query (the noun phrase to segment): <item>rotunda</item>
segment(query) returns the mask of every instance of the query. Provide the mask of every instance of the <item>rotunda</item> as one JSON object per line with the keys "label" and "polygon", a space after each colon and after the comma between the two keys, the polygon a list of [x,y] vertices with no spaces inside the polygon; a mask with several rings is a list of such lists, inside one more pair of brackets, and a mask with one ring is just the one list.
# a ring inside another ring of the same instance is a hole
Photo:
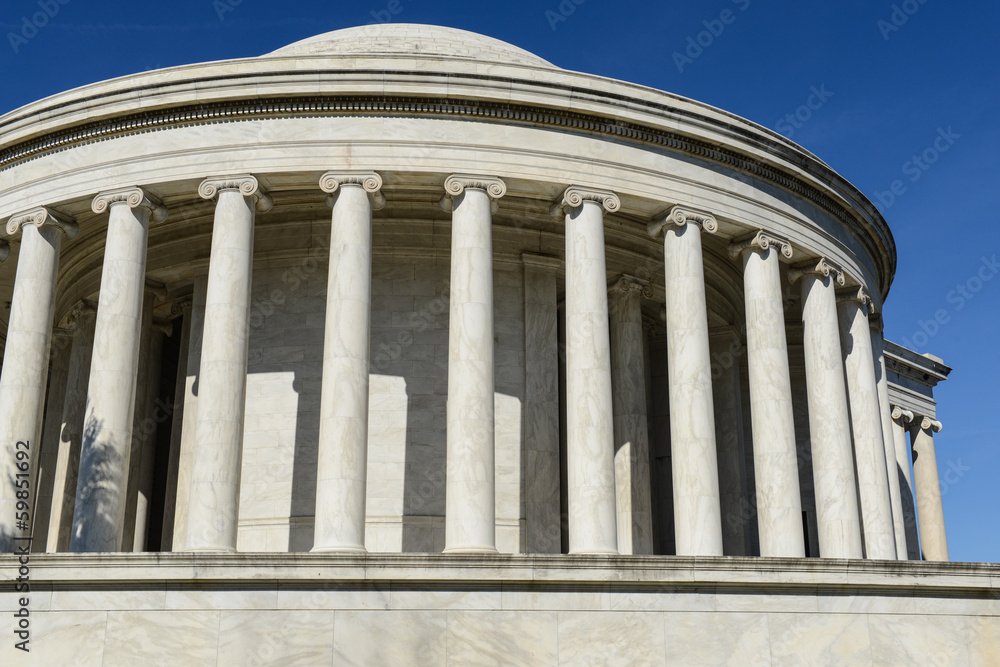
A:
{"label": "rotunda", "polygon": [[59,663],[72,653],[86,664],[153,661],[172,651],[193,664],[453,663],[706,662],[741,654],[752,664],[867,663],[918,655],[973,663],[1000,643],[997,567],[949,563],[934,436],[940,430],[932,390],[952,369],[882,338],[881,313],[897,263],[892,233],[872,202],[820,159],[775,132],[708,105],[634,84],[564,70],[505,42],[451,28],[387,23],[322,34],[256,58],[188,65],[128,76],[61,93],[0,117],[0,220],[7,220],[0,297],[11,302],[0,383],[0,542],[4,612],[21,608],[14,584],[23,559],[31,562],[35,651]]}

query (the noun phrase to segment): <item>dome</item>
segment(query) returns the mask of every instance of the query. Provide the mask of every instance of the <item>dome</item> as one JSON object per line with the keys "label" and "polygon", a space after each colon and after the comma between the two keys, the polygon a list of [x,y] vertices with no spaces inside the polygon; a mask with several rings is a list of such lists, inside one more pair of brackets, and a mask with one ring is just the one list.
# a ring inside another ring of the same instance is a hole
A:
{"label": "dome", "polygon": [[389,24],[376,24],[333,31],[305,39],[279,49],[265,56],[311,56],[315,55],[342,56],[370,55],[381,56],[425,56],[474,60],[490,63],[514,64],[548,68],[556,68],[552,64],[524,50],[502,41],[464,30],[430,25],[393,23]]}

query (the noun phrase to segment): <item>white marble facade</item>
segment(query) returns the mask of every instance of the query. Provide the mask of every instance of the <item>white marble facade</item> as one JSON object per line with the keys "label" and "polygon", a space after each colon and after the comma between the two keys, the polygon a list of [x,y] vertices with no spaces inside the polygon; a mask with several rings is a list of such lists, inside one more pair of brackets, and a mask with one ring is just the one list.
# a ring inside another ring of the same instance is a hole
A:
{"label": "white marble facade", "polygon": [[[27,454],[0,448],[0,551],[8,552],[30,532],[16,515],[25,483],[37,492],[31,545],[44,576],[37,639],[54,663],[64,646],[87,645],[82,664],[134,664],[164,643],[162,627],[184,635],[191,662],[304,664],[359,663],[468,664],[488,656],[519,664],[621,664],[748,660],[755,664],[880,664],[884,655],[914,655],[899,635],[943,648],[944,664],[973,664],[988,651],[949,647],[967,637],[997,644],[996,571],[937,567],[928,612],[942,622],[905,619],[910,588],[882,595],[894,572],[919,578],[919,560],[949,560],[933,436],[940,431],[932,389],[951,369],[882,339],[880,313],[896,263],[893,238],[880,214],[854,187],[792,142],[697,102],[559,68],[513,46],[458,30],[397,24],[331,32],[258,58],[147,73],[58,95],[51,114],[31,104],[0,119],[0,217],[6,221],[0,296],[12,302],[0,387],[0,439],[32,443]],[[329,587],[308,584],[294,563],[331,564]],[[872,574],[862,587],[821,573],[846,563]],[[972,591],[954,603],[943,593],[953,573]],[[142,552],[158,552],[177,568],[159,576]],[[675,593],[653,590],[657,567],[670,569]],[[710,628],[718,643],[694,642],[691,628]],[[774,577],[755,568],[759,557],[774,559]],[[448,583],[433,563],[474,584]],[[74,583],[75,562],[98,568]],[[963,613],[974,620],[974,631],[956,626]],[[714,570],[700,586],[697,563]],[[272,584],[253,583],[270,566]],[[279,617],[288,634],[268,633]],[[200,577],[229,582],[204,589]]]}

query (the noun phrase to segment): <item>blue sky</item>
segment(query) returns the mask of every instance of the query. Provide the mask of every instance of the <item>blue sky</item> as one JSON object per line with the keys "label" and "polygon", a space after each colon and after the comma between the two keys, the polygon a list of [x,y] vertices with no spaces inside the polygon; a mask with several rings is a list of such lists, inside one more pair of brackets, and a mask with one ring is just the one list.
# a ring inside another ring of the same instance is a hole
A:
{"label": "blue sky", "polygon": [[952,560],[1000,562],[1000,428],[998,330],[1000,318],[1000,267],[992,265],[1000,251],[1000,90],[999,4],[982,0],[946,4],[943,0],[841,0],[837,2],[724,0],[677,3],[593,0],[550,0],[483,3],[419,0],[283,0],[175,0],[169,3],[112,2],[105,0],[4,0],[0,13],[0,114],[65,89],[139,71],[196,62],[259,55],[311,35],[379,20],[437,24],[472,30],[513,43],[564,67],[647,85],[713,104],[790,136],[848,178],[882,209],[896,237],[900,264],[885,309],[887,338],[942,357],[956,371],[936,392],[944,431],[936,438],[939,466],[956,481],[945,486],[944,503]]}

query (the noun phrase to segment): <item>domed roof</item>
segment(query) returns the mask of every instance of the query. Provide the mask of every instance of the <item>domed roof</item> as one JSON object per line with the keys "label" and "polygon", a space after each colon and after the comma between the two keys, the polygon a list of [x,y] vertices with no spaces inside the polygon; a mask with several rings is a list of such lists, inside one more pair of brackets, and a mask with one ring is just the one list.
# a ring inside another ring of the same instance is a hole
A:
{"label": "domed roof", "polygon": [[437,26],[417,24],[385,23],[348,28],[311,37],[281,48],[265,56],[359,55],[376,56],[436,56],[445,58],[470,59],[487,63],[517,64],[549,68],[556,68],[552,64],[524,50],[502,41],[464,30]]}

